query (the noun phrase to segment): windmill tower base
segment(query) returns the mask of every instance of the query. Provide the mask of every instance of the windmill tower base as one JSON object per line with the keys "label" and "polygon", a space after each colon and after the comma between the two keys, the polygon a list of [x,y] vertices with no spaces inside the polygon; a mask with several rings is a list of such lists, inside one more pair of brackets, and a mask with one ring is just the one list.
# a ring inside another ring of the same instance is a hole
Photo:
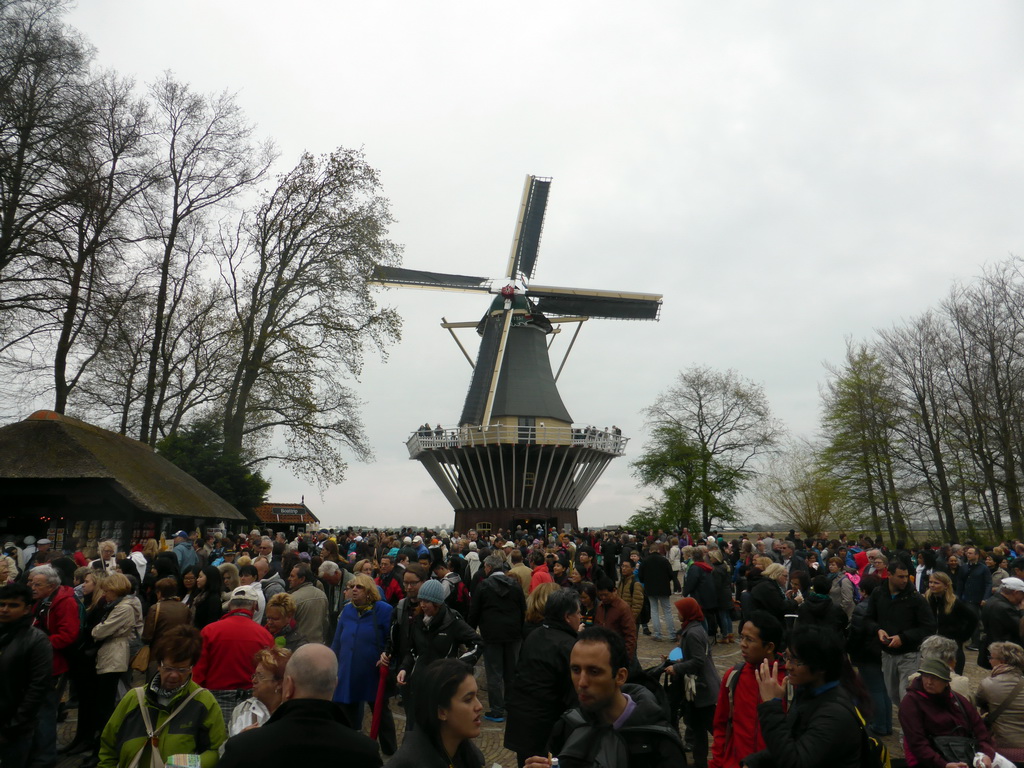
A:
{"label": "windmill tower base", "polygon": [[498,424],[485,431],[466,428],[442,429],[414,433],[407,443],[411,459],[419,460],[452,506],[455,516],[454,529],[463,532],[471,528],[483,531],[514,530],[518,524],[527,524],[534,529],[538,523],[548,527],[578,526],[578,509],[611,460],[624,454],[628,439],[592,428],[512,426]]}

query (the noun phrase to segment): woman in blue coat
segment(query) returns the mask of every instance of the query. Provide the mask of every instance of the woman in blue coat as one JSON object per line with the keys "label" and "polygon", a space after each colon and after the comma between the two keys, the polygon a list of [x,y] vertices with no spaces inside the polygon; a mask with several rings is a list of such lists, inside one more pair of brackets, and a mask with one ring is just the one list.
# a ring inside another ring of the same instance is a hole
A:
{"label": "woman in blue coat", "polygon": [[[359,729],[363,720],[363,705],[368,702],[372,711],[375,704],[380,676],[378,662],[386,646],[393,610],[390,604],[380,599],[379,591],[371,578],[364,574],[356,574],[347,586],[349,601],[341,612],[332,644],[332,649],[338,658],[338,680],[333,699],[344,707],[353,728]],[[381,720],[378,738],[384,755],[392,755],[397,750],[397,740],[393,718],[385,700],[382,704]]]}

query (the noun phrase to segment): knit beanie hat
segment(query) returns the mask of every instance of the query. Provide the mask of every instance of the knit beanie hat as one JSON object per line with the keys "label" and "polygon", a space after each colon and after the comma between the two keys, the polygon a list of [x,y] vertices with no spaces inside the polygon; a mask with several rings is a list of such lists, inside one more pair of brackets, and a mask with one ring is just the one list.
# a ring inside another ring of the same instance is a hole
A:
{"label": "knit beanie hat", "polygon": [[440,581],[432,579],[425,582],[420,588],[417,596],[420,601],[428,601],[439,605],[444,603],[444,588]]}

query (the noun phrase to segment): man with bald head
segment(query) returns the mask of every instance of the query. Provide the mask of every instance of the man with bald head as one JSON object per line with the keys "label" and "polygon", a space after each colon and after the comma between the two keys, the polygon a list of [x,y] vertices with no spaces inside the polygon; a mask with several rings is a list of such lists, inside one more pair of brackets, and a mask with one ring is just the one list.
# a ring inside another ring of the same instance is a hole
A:
{"label": "man with bald head", "polygon": [[282,685],[283,702],[264,725],[238,734],[227,741],[218,768],[246,768],[253,764],[253,755],[259,756],[259,765],[289,765],[300,754],[326,755],[339,753],[344,755],[346,768],[375,768],[382,763],[376,743],[350,726],[340,706],[331,701],[337,682],[338,659],[330,648],[321,644],[307,644],[297,649],[287,662]]}

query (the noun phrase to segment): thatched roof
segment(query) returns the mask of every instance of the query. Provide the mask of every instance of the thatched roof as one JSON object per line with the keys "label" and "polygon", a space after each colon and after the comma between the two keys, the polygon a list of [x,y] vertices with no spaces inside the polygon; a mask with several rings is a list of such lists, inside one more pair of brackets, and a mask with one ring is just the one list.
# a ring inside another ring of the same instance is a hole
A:
{"label": "thatched roof", "polygon": [[227,502],[187,473],[154,452],[150,446],[118,434],[51,411],[38,411],[25,420],[0,428],[0,479],[62,480],[67,479],[107,480],[115,490],[141,511],[157,515],[242,520],[247,519]]}

